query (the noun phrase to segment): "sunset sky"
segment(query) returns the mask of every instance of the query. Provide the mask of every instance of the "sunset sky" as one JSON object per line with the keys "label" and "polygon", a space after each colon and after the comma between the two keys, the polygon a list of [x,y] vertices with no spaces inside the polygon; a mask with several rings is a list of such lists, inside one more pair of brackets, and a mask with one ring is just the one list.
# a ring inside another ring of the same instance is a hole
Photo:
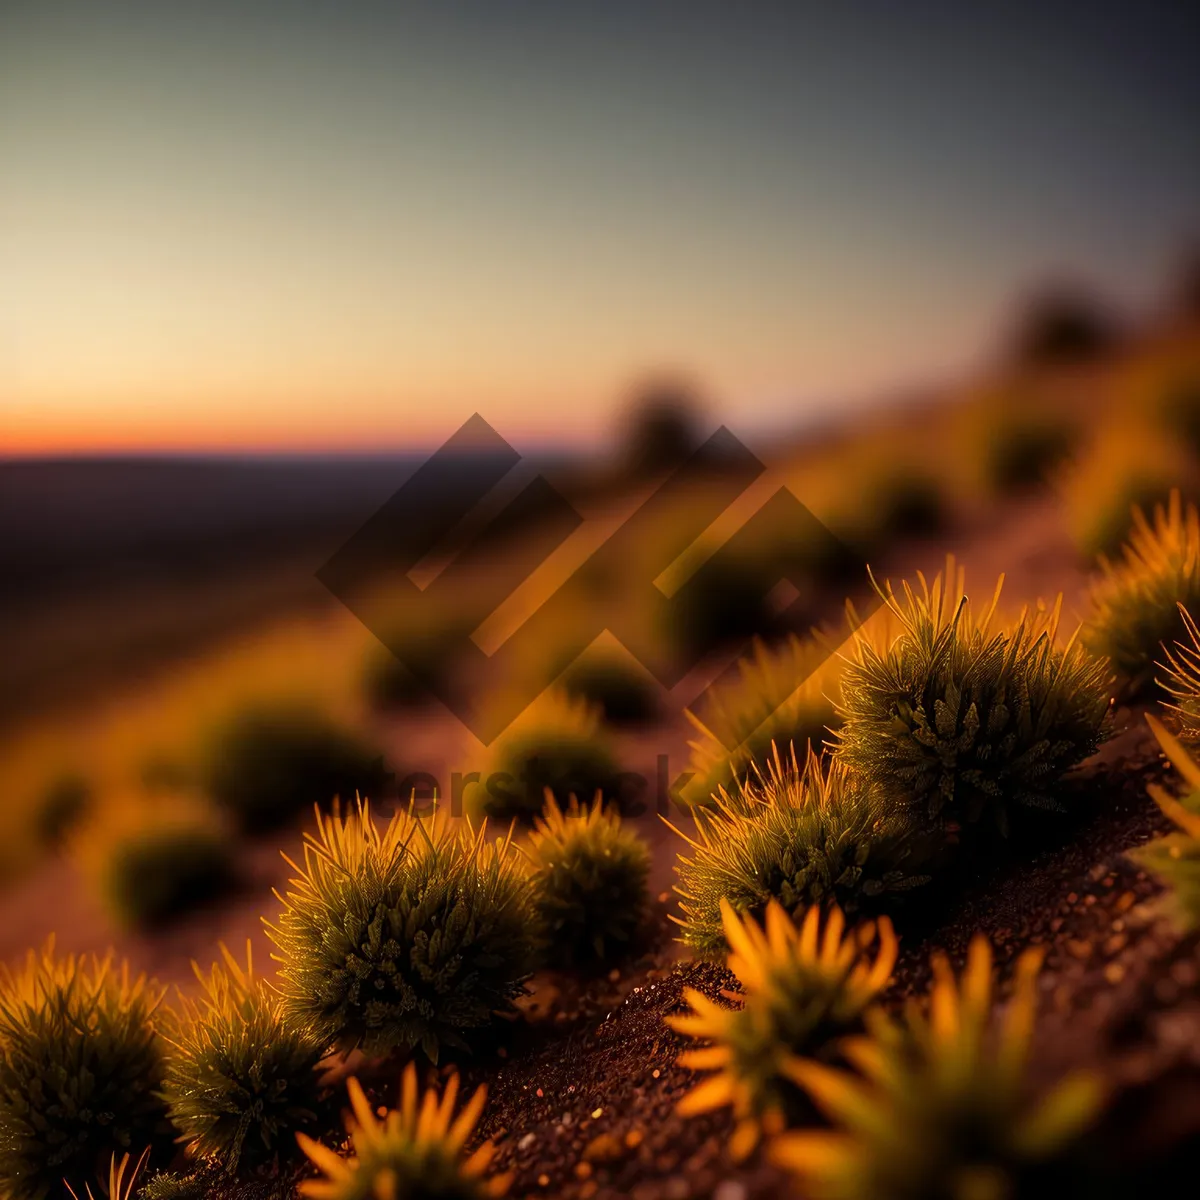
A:
{"label": "sunset sky", "polygon": [[133,4],[0,1],[0,452],[154,449],[377,449],[437,442],[476,409],[507,434],[578,440],[603,432],[623,391],[647,370],[681,369],[699,380],[734,426],[796,423],[846,398],[962,369],[990,348],[1016,296],[1043,277],[1081,276],[1133,308],[1151,303],[1200,218],[1199,79],[1185,4],[529,4]]}

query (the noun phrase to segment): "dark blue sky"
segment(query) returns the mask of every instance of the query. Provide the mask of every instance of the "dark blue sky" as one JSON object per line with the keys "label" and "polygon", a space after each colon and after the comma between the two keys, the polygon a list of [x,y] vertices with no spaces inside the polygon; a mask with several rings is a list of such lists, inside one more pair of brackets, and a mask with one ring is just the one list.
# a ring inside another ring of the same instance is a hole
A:
{"label": "dark blue sky", "polygon": [[613,399],[638,372],[663,366],[690,370],[733,410],[757,421],[960,366],[985,349],[1013,296],[1045,276],[1079,275],[1131,306],[1149,304],[1200,218],[1198,30],[1190,5],[1139,4],[599,5],[65,4],[4,1],[0,15],[0,390],[10,396],[18,440],[107,444],[359,444],[421,436],[481,408],[500,422],[566,435],[600,429]]}

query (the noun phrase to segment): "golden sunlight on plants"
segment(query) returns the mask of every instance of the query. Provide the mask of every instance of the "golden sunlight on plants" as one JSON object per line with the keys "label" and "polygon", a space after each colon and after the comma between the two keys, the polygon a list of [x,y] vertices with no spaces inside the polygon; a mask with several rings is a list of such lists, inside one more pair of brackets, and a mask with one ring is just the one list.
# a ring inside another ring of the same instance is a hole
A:
{"label": "golden sunlight on plants", "polygon": [[267,928],[276,948],[285,1016],[327,1043],[377,1056],[418,1048],[435,1063],[443,1047],[466,1050],[472,1040],[484,1040],[496,1013],[510,1012],[538,958],[537,922],[525,876],[509,838],[489,840],[486,821],[476,831],[437,814],[428,818],[400,809],[381,829],[364,799],[344,816],[317,814],[317,834],[306,834],[303,865],[288,863],[297,872],[281,899],[283,911]]}
{"label": "golden sunlight on plants", "polygon": [[591,796],[597,792],[614,801],[618,767],[614,746],[601,724],[601,709],[580,697],[573,697],[554,687],[533,702],[491,746],[484,780],[468,796],[468,805],[480,813],[506,821],[514,817],[531,821],[540,811],[547,788],[564,804],[570,795]]}
{"label": "golden sunlight on plants", "polygon": [[133,1146],[163,1146],[168,1130],[165,1108],[157,1090],[162,1078],[162,1051],[151,1020],[161,998],[160,988],[111,960],[56,955],[53,942],[40,951],[29,951],[24,967],[15,971],[0,966],[0,1188],[14,1200],[44,1200],[67,1183],[81,1195],[91,1184],[97,1164]]}
{"label": "golden sunlight on plants", "polygon": [[180,992],[175,1005],[164,1012],[161,1029],[167,1046],[163,1094],[171,1121],[191,1154],[232,1174],[242,1165],[253,1166],[295,1153],[295,1133],[325,1127],[331,1109],[317,1069],[329,1045],[302,1025],[285,1021],[280,996],[262,979],[254,975],[249,943],[244,967],[221,945],[222,961],[214,964],[207,976],[193,963],[200,991],[195,997]]}
{"label": "golden sunlight on plants", "polygon": [[809,1059],[789,1063],[788,1072],[833,1126],[830,1130],[793,1131],[778,1136],[770,1148],[776,1162],[794,1172],[813,1200],[907,1200],[934,1195],[952,1200],[1011,1200],[1068,1185],[1066,1157],[1098,1111],[1101,1092],[1096,1079],[1083,1072],[1032,1098],[1027,1089],[1041,950],[1027,949],[1016,962],[1012,996],[997,1019],[993,1011],[992,953],[986,938],[974,938],[964,972],[957,980],[944,954],[933,956],[934,981],[926,1014],[913,1000],[899,1020],[877,1010],[867,1017],[869,1035],[845,1041],[843,1051],[853,1070],[838,1068]]}
{"label": "golden sunlight on plants", "polygon": [[822,910],[813,905],[797,927],[776,900],[767,905],[764,927],[737,915],[726,899],[721,901],[721,917],[730,952],[727,966],[741,986],[742,994],[726,993],[727,1004],[718,1003],[692,988],[683,992],[691,1013],[667,1018],[667,1025],[678,1033],[713,1045],[680,1054],[679,1065],[712,1074],[685,1096],[678,1108],[686,1116],[730,1106],[737,1122],[730,1143],[730,1153],[740,1160],[753,1150],[762,1134],[774,1135],[812,1115],[805,1099],[788,1074],[794,1057],[836,1054],[836,1040],[860,1029],[863,1017],[888,981],[896,961],[898,943],[886,916],[845,933],[845,917],[836,905],[830,907],[822,924]]}
{"label": "golden sunlight on plants", "polygon": [[486,1141],[468,1155],[463,1154],[485,1106],[487,1088],[480,1086],[456,1116],[459,1076],[452,1073],[441,1097],[432,1087],[419,1096],[416,1066],[408,1064],[402,1077],[400,1106],[378,1118],[356,1078],[347,1083],[352,1115],[347,1124],[351,1154],[347,1159],[303,1134],[298,1135],[301,1149],[320,1170],[323,1177],[301,1184],[300,1194],[314,1200],[399,1200],[403,1197],[428,1197],[432,1200],[476,1200],[505,1193],[510,1179],[502,1174],[487,1175],[494,1150]]}
{"label": "golden sunlight on plants", "polygon": [[570,964],[615,960],[628,952],[646,920],[649,900],[647,881],[651,863],[650,851],[643,839],[633,830],[622,826],[620,815],[597,795],[590,806],[581,806],[573,795],[565,810],[547,790],[545,809],[535,821],[526,850],[537,909],[552,961]]}
{"label": "golden sunlight on plants", "polygon": [[849,914],[879,906],[889,894],[908,891],[928,880],[921,872],[924,858],[905,813],[886,806],[878,793],[837,761],[824,761],[810,750],[802,765],[794,750],[785,756],[777,750],[768,768],[733,792],[719,792],[714,807],[696,812],[696,837],[690,837],[671,826],[687,843],[692,856],[680,854],[676,865],[683,944],[705,956],[722,957],[727,948],[722,906],[728,903],[734,912],[760,918],[774,900],[796,920],[812,905],[836,902]]}
{"label": "golden sunlight on plants", "polygon": [[1014,622],[998,628],[995,618],[1003,576],[983,609],[973,608],[965,590],[964,572],[952,561],[930,583],[919,573],[917,589],[906,581],[899,596],[889,584],[879,592],[903,629],[883,653],[866,638],[857,638],[856,655],[844,673],[836,758],[880,791],[888,807],[914,810],[912,819],[931,834],[949,838],[985,823],[1004,834],[1013,807],[1060,808],[1058,785],[1063,775],[1092,754],[1106,737],[1110,697],[1108,662],[1088,653],[1073,636],[1064,643],[1057,638],[1062,598],[1051,608],[1023,609]]}
{"label": "golden sunlight on plants", "polygon": [[1183,745],[1149,713],[1147,721],[1160,746],[1188,788],[1178,798],[1159,785],[1150,785],[1148,792],[1175,827],[1173,831],[1129,852],[1130,857],[1162,881],[1168,889],[1166,907],[1175,921],[1187,932],[1200,927],[1200,766]]}
{"label": "golden sunlight on plants", "polygon": [[808,745],[820,750],[838,724],[834,700],[838,697],[842,664],[823,641],[791,635],[783,645],[770,648],[756,641],[752,653],[738,660],[738,679],[713,685],[701,715],[689,708],[686,713],[700,736],[689,743],[692,751],[690,768],[697,773],[687,792],[698,804],[708,804],[720,788],[736,788],[758,769],[768,770],[775,752],[806,754]]}

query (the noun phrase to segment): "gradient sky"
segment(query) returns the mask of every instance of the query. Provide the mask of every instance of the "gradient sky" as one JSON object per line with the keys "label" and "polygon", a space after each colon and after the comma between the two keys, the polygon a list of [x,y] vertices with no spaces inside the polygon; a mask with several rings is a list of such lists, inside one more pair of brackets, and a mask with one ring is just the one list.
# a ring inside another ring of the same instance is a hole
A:
{"label": "gradient sky", "polygon": [[1046,276],[1080,275],[1131,306],[1151,302],[1200,215],[1199,82],[1187,4],[531,4],[131,4],[0,0],[0,450],[166,447],[372,447],[438,441],[476,409],[510,436],[582,437],[601,431],[624,388],[648,369],[684,369],[703,384],[735,425],[798,420],[842,398],[960,368],[989,347],[1016,294]]}

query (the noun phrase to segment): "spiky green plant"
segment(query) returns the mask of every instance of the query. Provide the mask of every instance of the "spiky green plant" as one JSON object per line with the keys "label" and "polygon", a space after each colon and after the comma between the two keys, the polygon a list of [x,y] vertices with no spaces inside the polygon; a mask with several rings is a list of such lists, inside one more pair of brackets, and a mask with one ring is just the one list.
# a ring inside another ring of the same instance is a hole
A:
{"label": "spiky green plant", "polygon": [[1027,950],[1017,961],[1013,995],[999,1022],[993,1021],[991,949],[981,935],[972,941],[962,981],[957,981],[944,955],[933,956],[934,978],[928,1016],[912,1001],[901,1021],[875,1010],[866,1016],[870,1036],[847,1040],[842,1051],[861,1075],[810,1060],[792,1061],[787,1069],[794,1081],[805,1089],[834,1128],[787,1131],[772,1141],[772,1158],[798,1175],[806,1195],[818,1200],[912,1200],[921,1196],[952,1200],[1011,1200],[1030,1195],[1068,1194],[1055,1171],[1099,1107],[1099,1088],[1091,1075],[1072,1075],[1041,1096],[1030,1098],[1027,1079],[1041,949]]}
{"label": "spiky green plant", "polygon": [[282,900],[283,912],[267,930],[276,947],[285,1016],[311,1031],[318,1040],[377,1056],[418,1047],[435,1062],[443,1045],[467,1050],[469,1037],[488,1027],[496,1013],[508,1012],[538,960],[537,925],[525,876],[509,838],[489,842],[485,822],[476,830],[439,812],[427,819],[402,809],[381,830],[362,801],[346,816],[319,814],[317,835],[307,834],[302,868],[287,860],[297,873]]}
{"label": "spiky green plant", "polygon": [[750,918],[740,918],[723,898],[720,913],[731,952],[727,964],[741,985],[744,995],[726,994],[741,1007],[727,1007],[690,988],[683,994],[692,1011],[665,1021],[675,1032],[713,1044],[679,1055],[679,1064],[696,1070],[716,1072],[692,1089],[679,1104],[681,1114],[690,1115],[731,1106],[737,1123],[729,1147],[735,1159],[745,1157],[757,1144],[761,1133],[777,1133],[809,1115],[809,1106],[784,1069],[796,1056],[822,1056],[832,1050],[836,1040],[861,1031],[863,1015],[889,980],[896,961],[897,943],[890,921],[884,916],[845,935],[845,919],[840,909],[831,905],[822,929],[822,912],[817,906],[809,908],[799,929],[775,900],[768,905],[763,929]]}
{"label": "spiky green plant", "polygon": [[209,734],[201,773],[206,791],[247,830],[258,831],[277,826],[316,804],[328,807],[336,796],[348,803],[357,793],[377,797],[388,776],[380,753],[318,709],[299,702],[284,701],[272,705],[258,704],[236,711]]}
{"label": "spiky green plant", "polygon": [[676,866],[683,943],[703,955],[719,958],[727,949],[721,910],[722,899],[728,900],[734,912],[760,918],[774,899],[795,919],[813,904],[837,903],[850,914],[872,905],[886,892],[905,891],[926,881],[920,871],[923,857],[905,810],[882,804],[879,795],[840,763],[824,761],[810,750],[802,767],[794,750],[785,756],[776,752],[769,767],[731,793],[721,790],[712,809],[696,809],[694,838],[669,825],[691,847],[692,857],[679,856]]}
{"label": "spiky green plant", "polygon": [[61,1195],[64,1181],[78,1191],[85,1189],[114,1155],[159,1142],[168,1131],[163,1104],[156,1092],[163,1073],[160,1045],[152,1023],[161,992],[142,977],[132,978],[125,962],[118,969],[110,958],[85,960],[74,956],[57,957],[52,941],[40,952],[30,951],[22,970],[0,966],[0,1192],[13,1200],[38,1200]]}
{"label": "spiky green plant", "polygon": [[629,828],[623,828],[619,814],[598,796],[590,806],[581,806],[573,796],[564,812],[552,794],[547,792],[546,806],[531,832],[527,849],[536,908],[542,923],[552,960],[568,963],[605,960],[626,951],[648,915],[650,853],[645,841]]}
{"label": "spiky green plant", "polygon": [[563,801],[571,794],[591,796],[598,791],[613,799],[619,771],[611,741],[601,725],[600,710],[579,697],[572,697],[559,689],[550,689],[521,714],[493,743],[483,784],[474,791],[474,807],[491,817],[533,819],[541,810],[547,788]]}
{"label": "spiky green plant", "polygon": [[1129,696],[1151,694],[1155,688],[1155,664],[1162,657],[1162,648],[1184,641],[1188,632],[1179,607],[1200,612],[1200,517],[1194,504],[1183,505],[1178,491],[1172,491],[1167,507],[1156,506],[1152,524],[1140,508],[1134,511],[1134,526],[1119,562],[1101,561],[1102,575],[1092,588],[1092,613],[1084,633],[1088,645],[1110,659]]}
{"label": "spiky green plant", "polygon": [[1187,642],[1177,642],[1173,648],[1163,644],[1163,660],[1158,664],[1164,673],[1156,682],[1168,694],[1173,702],[1166,706],[1173,726],[1181,739],[1190,746],[1200,743],[1200,631],[1188,610],[1182,604],[1177,607],[1186,632]]}
{"label": "spiky green plant", "polygon": [[919,591],[905,582],[901,598],[888,586],[879,593],[901,625],[900,633],[885,651],[861,637],[843,678],[841,711],[844,718],[835,755],[851,770],[880,789],[890,806],[905,806],[937,837],[974,825],[986,818],[1006,832],[1011,805],[1061,809],[1055,790],[1063,775],[1095,751],[1106,735],[1110,705],[1109,664],[1087,652],[1074,637],[1062,646],[1057,639],[1061,600],[1051,609],[1024,610],[1012,625],[992,631],[1003,576],[988,607],[977,617],[966,595],[962,571],[949,559],[946,570],[929,583],[919,574]]}
{"label": "spiky green plant", "polygon": [[171,1121],[193,1154],[216,1161],[229,1172],[296,1151],[294,1133],[314,1127],[326,1113],[327,1105],[317,1069],[328,1045],[306,1028],[284,1019],[280,997],[261,979],[254,976],[249,941],[244,969],[222,944],[223,962],[214,964],[207,976],[192,964],[201,990],[197,997],[180,993],[177,1007],[165,1015],[164,1036],[168,1044],[163,1092]]}
{"label": "spiky green plant", "polygon": [[430,1200],[478,1200],[503,1194],[511,1181],[509,1174],[486,1177],[495,1149],[486,1141],[466,1157],[463,1152],[485,1107],[486,1087],[481,1086],[457,1115],[453,1116],[459,1089],[459,1075],[452,1074],[440,1099],[433,1087],[419,1097],[416,1067],[409,1063],[402,1078],[400,1106],[379,1119],[355,1078],[347,1083],[352,1115],[347,1124],[352,1155],[346,1159],[305,1135],[298,1135],[301,1148],[321,1171],[323,1177],[300,1184],[300,1194],[313,1200],[400,1200],[401,1196]]}
{"label": "spiky green plant", "polygon": [[1131,858],[1162,881],[1168,888],[1166,907],[1172,917],[1183,930],[1190,932],[1200,927],[1200,767],[1180,742],[1152,716],[1147,715],[1147,720],[1163,751],[1174,765],[1187,786],[1187,791],[1177,798],[1155,784],[1149,788],[1150,794],[1175,827],[1173,831],[1129,852]]}
{"label": "spiky green plant", "polygon": [[719,683],[709,689],[702,717],[689,708],[685,713],[700,736],[691,742],[690,768],[695,774],[685,790],[685,799],[706,805],[720,788],[732,789],[752,775],[755,767],[767,771],[777,749],[786,755],[794,746],[802,754],[810,743],[819,749],[839,723],[834,704],[838,692],[842,664],[830,645],[817,638],[802,640],[792,635],[787,642],[773,649],[756,640],[751,654],[738,661],[739,678]]}

